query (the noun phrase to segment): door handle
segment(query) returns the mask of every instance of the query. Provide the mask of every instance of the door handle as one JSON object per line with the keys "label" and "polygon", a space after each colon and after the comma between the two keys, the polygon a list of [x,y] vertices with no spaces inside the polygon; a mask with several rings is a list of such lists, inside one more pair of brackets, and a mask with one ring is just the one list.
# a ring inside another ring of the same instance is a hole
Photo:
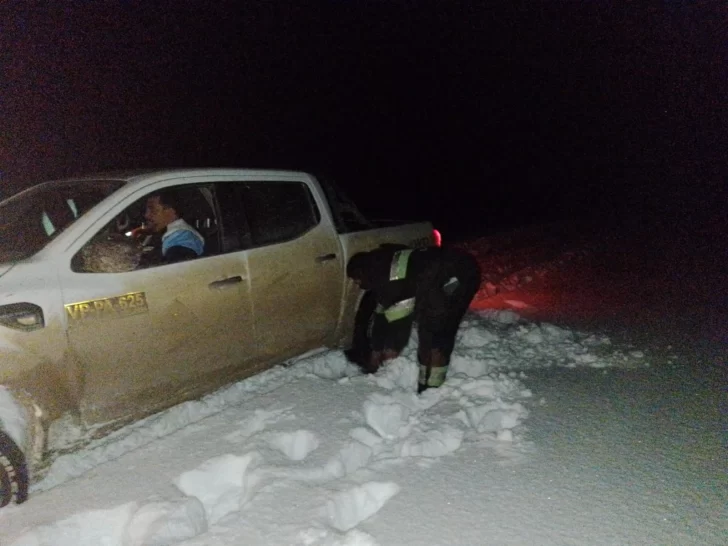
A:
{"label": "door handle", "polygon": [[332,253],[328,254],[316,257],[316,261],[319,263],[336,259],[336,255],[335,253]]}
{"label": "door handle", "polygon": [[242,276],[238,275],[217,281],[212,282],[208,285],[209,289],[214,290],[223,290],[234,286],[241,283],[243,280]]}

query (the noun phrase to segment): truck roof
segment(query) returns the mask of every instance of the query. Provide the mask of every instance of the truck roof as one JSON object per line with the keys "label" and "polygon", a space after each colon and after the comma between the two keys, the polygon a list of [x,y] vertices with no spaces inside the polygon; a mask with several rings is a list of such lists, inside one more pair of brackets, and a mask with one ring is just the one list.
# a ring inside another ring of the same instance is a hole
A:
{"label": "truck roof", "polygon": [[178,177],[213,176],[217,175],[224,176],[238,176],[274,178],[279,177],[293,177],[308,176],[308,173],[301,171],[273,169],[236,168],[234,167],[217,167],[213,168],[179,168],[122,170],[97,172],[55,180],[55,182],[67,181],[94,180],[102,181],[115,180],[131,184],[144,183]]}

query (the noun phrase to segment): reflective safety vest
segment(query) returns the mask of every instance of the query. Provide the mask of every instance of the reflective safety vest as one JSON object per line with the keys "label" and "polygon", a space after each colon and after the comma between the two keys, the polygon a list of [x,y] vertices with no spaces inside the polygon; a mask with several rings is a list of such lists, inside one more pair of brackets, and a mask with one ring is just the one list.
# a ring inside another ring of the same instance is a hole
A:
{"label": "reflective safety vest", "polygon": [[414,311],[415,305],[415,297],[406,299],[396,303],[387,308],[380,305],[379,304],[375,310],[376,313],[384,315],[388,322],[393,322],[404,318],[410,315]]}
{"label": "reflective safety vest", "polygon": [[[388,322],[393,322],[405,318],[413,313],[415,306],[415,298],[413,297],[398,302],[386,308],[378,304],[375,312],[379,314],[383,314]],[[406,277],[409,259],[413,251],[412,249],[408,249],[396,252],[393,256],[390,268],[390,281],[402,280]]]}
{"label": "reflective safety vest", "polygon": [[409,259],[413,251],[412,249],[399,251],[394,253],[390,269],[390,281],[401,280],[405,278],[406,276]]}

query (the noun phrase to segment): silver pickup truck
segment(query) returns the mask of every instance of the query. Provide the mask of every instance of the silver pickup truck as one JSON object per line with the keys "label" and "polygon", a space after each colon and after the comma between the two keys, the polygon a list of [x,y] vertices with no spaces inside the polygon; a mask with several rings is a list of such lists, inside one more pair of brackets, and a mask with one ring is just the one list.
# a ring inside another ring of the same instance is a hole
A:
{"label": "silver pickup truck", "polygon": [[[25,500],[29,482],[42,476],[55,455],[140,418],[318,348],[348,346],[361,293],[344,275],[349,256],[385,243],[401,243],[417,247],[439,244],[430,222],[378,225],[365,219],[341,192],[304,172],[234,169],[189,169],[105,174],[41,183],[0,203],[0,505]],[[143,230],[145,204],[150,195],[161,190],[177,191],[184,201],[184,219],[204,237],[204,250],[198,258],[172,263],[143,259],[160,251],[159,241]]]}

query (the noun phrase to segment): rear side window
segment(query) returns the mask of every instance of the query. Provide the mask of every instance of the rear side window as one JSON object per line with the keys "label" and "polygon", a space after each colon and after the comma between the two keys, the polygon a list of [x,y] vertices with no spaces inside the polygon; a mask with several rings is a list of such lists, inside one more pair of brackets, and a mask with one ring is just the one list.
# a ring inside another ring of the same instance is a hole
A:
{"label": "rear side window", "polygon": [[338,233],[347,233],[371,229],[375,227],[373,223],[366,218],[344,192],[335,184],[331,181],[321,177],[317,177],[327,198],[333,217],[336,229]]}
{"label": "rear side window", "polygon": [[299,182],[266,182],[262,183],[245,183],[242,194],[245,213],[250,232],[251,241],[253,246],[262,246],[294,239],[304,234],[318,224],[320,220],[320,214],[307,185]]}

